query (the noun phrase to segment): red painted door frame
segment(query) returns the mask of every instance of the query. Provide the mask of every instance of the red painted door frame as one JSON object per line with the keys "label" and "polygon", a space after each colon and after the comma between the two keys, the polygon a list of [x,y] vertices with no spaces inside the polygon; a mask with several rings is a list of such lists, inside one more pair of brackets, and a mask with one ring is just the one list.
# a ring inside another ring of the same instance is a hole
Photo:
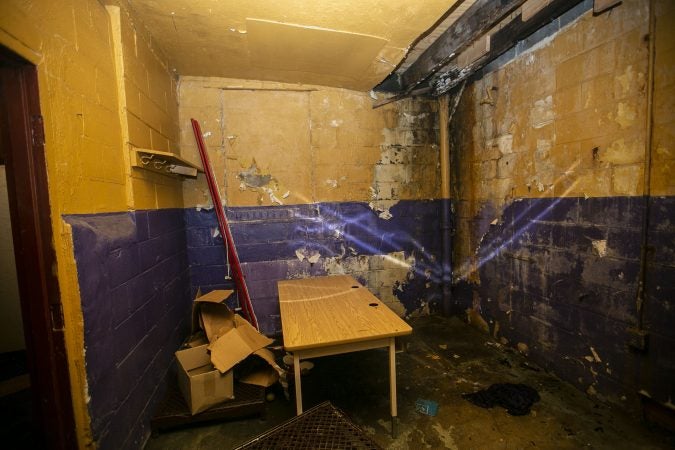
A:
{"label": "red painted door frame", "polygon": [[44,134],[39,102],[37,71],[36,67],[0,46],[0,131],[0,148],[6,167],[11,221],[28,363],[35,416],[45,448],[72,449],[77,447],[68,365],[65,346],[63,317],[58,282],[56,275],[56,260],[54,251],[44,146]]}

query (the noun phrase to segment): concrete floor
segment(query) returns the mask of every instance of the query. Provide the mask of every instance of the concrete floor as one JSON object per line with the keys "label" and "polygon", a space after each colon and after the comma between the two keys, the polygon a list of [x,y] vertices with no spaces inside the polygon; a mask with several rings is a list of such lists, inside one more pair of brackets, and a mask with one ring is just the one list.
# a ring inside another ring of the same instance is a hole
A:
{"label": "concrete floor", "polygon": [[[548,373],[521,366],[527,359],[521,355],[498,348],[489,338],[459,320],[431,316],[416,318],[411,323],[415,333],[404,341],[406,351],[397,355],[399,407],[398,436],[393,440],[390,433],[387,357],[386,351],[375,350],[315,359],[315,367],[303,380],[303,396],[305,410],[327,399],[345,412],[383,447],[389,449],[503,449],[540,448],[549,449],[606,448],[657,449],[675,447],[675,436],[645,425],[613,408],[599,403]],[[268,403],[266,417],[210,425],[162,433],[151,438],[145,449],[230,449],[294,416],[294,402],[286,400],[278,388],[276,400]],[[463,399],[460,394],[482,389],[499,382],[524,383],[538,390],[541,399],[527,416],[509,416],[503,408],[482,409]],[[435,418],[415,412],[415,401],[420,398],[435,400],[441,405]]]}

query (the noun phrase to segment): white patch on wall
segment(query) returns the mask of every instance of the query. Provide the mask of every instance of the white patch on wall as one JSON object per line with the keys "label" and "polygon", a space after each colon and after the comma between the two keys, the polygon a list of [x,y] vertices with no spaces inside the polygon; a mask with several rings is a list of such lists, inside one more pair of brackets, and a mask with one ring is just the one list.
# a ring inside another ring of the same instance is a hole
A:
{"label": "white patch on wall", "polygon": [[393,292],[395,286],[403,284],[414,276],[415,258],[413,254],[406,259],[404,251],[390,253],[385,255],[351,255],[347,256],[347,251],[343,248],[342,254],[334,257],[324,258],[322,263],[324,269],[328,275],[338,275],[347,274],[359,279],[365,280],[367,288],[384,303],[399,315],[405,314],[405,308],[395,296]]}
{"label": "white patch on wall", "polygon": [[545,98],[536,101],[530,111],[530,123],[533,128],[537,129],[542,128],[552,123],[555,117],[555,114],[553,110],[553,97],[550,95]]}
{"label": "white patch on wall", "polygon": [[488,140],[486,143],[486,147],[497,147],[502,155],[513,153],[513,134],[505,134],[493,139]]}
{"label": "white patch on wall", "polygon": [[399,200],[377,200],[369,203],[369,207],[379,215],[377,216],[383,219],[387,220],[391,219],[393,216],[390,211],[390,208],[397,204]]}

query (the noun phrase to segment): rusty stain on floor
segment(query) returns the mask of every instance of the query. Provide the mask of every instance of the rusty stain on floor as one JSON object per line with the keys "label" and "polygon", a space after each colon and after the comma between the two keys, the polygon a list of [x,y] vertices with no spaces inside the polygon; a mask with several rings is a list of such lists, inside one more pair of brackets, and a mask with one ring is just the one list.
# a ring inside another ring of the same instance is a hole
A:
{"label": "rusty stain on floor", "polygon": [[[644,425],[639,418],[629,417],[615,408],[601,404],[528,361],[527,357],[507,349],[458,319],[435,316],[423,316],[412,319],[413,335],[403,340],[404,351],[397,354],[398,402],[399,416],[397,437],[392,439],[390,432],[387,357],[386,351],[374,350],[314,359],[315,368],[303,379],[303,397],[305,410],[328,399],[341,410],[386,449],[510,449],[533,448],[555,449],[600,448],[633,448],[650,449],[671,448],[675,443],[675,436]],[[280,389],[275,391],[277,399],[268,403],[265,417],[216,424],[162,433],[151,438],[145,449],[217,449],[232,448],[294,416],[294,401],[286,401]],[[460,395],[489,387],[492,383],[524,383],[536,389],[541,397],[527,416],[509,416],[504,408],[482,409],[463,399]],[[438,414],[434,417],[415,412],[415,402],[419,399],[433,400],[439,404]]]}

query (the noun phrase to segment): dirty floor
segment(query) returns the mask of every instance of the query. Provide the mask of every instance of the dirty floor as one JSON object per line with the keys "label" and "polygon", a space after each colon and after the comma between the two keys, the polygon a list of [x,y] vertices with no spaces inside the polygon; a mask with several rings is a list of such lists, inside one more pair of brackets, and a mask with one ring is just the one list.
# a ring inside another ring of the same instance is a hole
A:
{"label": "dirty floor", "polygon": [[[328,399],[345,413],[386,449],[510,449],[533,448],[553,449],[604,448],[658,449],[675,447],[675,436],[645,425],[624,415],[618,409],[603,405],[533,365],[524,356],[499,348],[489,338],[455,318],[428,316],[411,320],[415,333],[404,341],[405,351],[397,354],[399,423],[397,437],[392,439],[390,432],[387,357],[386,351],[375,350],[315,359],[315,367],[303,379],[303,397],[305,410]],[[294,416],[294,401],[287,401],[280,390],[276,390],[276,400],[268,403],[265,417],[202,426],[166,432],[153,436],[147,444],[146,450],[165,449],[227,449],[232,448]],[[462,398],[461,394],[487,388],[492,383],[525,383],[537,389],[541,399],[527,416],[511,416],[502,408],[482,409]],[[419,398],[437,401],[440,407],[435,418],[415,412],[415,403]]]}

